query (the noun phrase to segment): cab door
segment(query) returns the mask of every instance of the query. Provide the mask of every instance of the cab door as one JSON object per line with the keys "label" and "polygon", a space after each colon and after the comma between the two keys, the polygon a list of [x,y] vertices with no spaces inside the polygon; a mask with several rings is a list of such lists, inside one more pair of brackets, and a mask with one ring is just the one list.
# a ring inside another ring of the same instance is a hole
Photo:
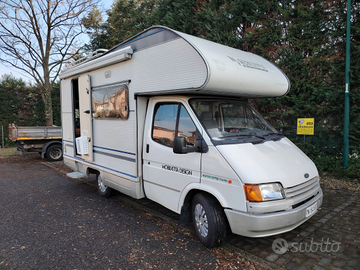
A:
{"label": "cab door", "polygon": [[187,145],[195,146],[196,134],[198,132],[187,110],[183,104],[179,102],[150,100],[145,125],[143,153],[143,168],[144,188],[146,196],[150,199],[159,203],[176,212],[180,213],[179,201],[182,191],[191,183],[200,182],[200,175],[201,153],[197,152],[193,152],[184,154],[174,154],[173,149],[175,135],[185,137]]}
{"label": "cab door", "polygon": [[93,160],[93,140],[92,135],[93,137],[92,126],[92,99],[91,92],[90,75],[84,75],[79,77],[78,82],[79,80],[79,105],[80,127],[80,136],[86,136],[87,143],[87,154],[82,154],[81,157],[86,160],[92,162]]}

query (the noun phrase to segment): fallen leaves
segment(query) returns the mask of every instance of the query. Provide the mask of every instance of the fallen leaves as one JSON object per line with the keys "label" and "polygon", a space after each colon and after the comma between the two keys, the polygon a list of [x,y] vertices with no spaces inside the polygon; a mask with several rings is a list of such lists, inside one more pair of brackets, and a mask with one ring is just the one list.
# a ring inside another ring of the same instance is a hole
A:
{"label": "fallen leaves", "polygon": [[341,179],[336,179],[325,175],[321,177],[320,183],[332,189],[344,189],[353,192],[360,193],[360,184],[354,181],[345,180]]}

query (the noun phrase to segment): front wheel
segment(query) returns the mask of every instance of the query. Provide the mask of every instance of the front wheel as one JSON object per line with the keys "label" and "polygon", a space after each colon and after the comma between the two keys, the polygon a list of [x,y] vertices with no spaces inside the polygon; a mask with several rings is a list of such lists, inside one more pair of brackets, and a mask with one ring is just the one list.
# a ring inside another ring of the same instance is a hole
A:
{"label": "front wheel", "polygon": [[214,247],[222,243],[226,236],[226,225],[225,216],[223,210],[219,204],[216,199],[211,196],[206,194],[199,193],[194,196],[192,203],[192,209],[193,223],[197,237],[198,237],[201,243],[210,248]]}
{"label": "front wheel", "polygon": [[108,197],[107,198],[111,196],[113,190],[109,187],[104,184],[103,181],[102,177],[100,173],[97,173],[96,179],[97,183],[97,189],[99,194],[104,197]]}

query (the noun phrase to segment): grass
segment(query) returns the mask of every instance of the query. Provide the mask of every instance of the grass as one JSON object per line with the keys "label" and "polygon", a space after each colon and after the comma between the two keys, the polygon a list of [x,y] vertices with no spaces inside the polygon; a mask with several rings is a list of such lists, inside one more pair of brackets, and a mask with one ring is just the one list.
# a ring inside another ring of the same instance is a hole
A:
{"label": "grass", "polygon": [[16,148],[0,148],[0,157],[5,157],[9,156],[20,155],[17,152]]}
{"label": "grass", "polygon": [[12,147],[8,148],[0,148],[0,159],[9,158],[25,157],[38,156],[37,154],[39,153],[35,152],[25,152],[25,154],[21,156],[18,152],[16,147]]}

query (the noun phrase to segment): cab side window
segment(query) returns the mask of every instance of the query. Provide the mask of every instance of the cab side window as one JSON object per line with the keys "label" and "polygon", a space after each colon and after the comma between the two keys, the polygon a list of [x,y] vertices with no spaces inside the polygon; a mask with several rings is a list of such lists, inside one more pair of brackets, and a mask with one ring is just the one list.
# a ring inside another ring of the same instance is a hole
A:
{"label": "cab side window", "polygon": [[179,118],[179,122],[177,136],[182,136],[186,138],[187,144],[188,145],[195,146],[196,134],[196,128],[185,108],[181,105],[180,113]]}
{"label": "cab side window", "polygon": [[177,115],[178,108],[178,104],[164,104],[158,103],[155,108],[155,112],[153,124],[152,135],[153,140],[161,144],[171,147],[173,147],[173,145],[175,134],[176,119]]}
{"label": "cab side window", "polygon": [[189,115],[183,105],[176,103],[158,103],[155,107],[155,111],[154,115],[152,133],[152,139],[157,142],[161,144],[169,147],[173,147],[175,135],[185,137],[188,145],[195,145],[196,128]]}

